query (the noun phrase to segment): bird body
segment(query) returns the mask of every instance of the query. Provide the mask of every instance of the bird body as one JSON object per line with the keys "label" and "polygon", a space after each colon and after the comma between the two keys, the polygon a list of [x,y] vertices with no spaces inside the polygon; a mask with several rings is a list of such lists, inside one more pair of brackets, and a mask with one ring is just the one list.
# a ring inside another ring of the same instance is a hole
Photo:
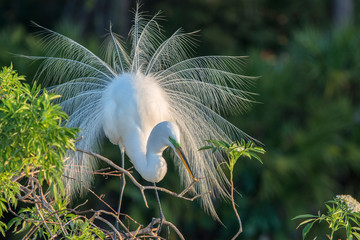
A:
{"label": "bird body", "polygon": [[[78,148],[95,152],[100,150],[102,136],[106,136],[112,143],[124,149],[135,168],[143,178],[151,182],[159,182],[167,172],[167,166],[161,152],[169,145],[181,161],[174,160],[174,164],[178,167],[180,178],[184,184],[190,184],[195,177],[204,179],[195,184],[195,191],[201,195],[201,203],[208,212],[217,217],[213,202],[216,197],[229,198],[228,186],[229,182],[219,165],[223,160],[219,153],[215,159],[213,154],[206,151],[198,151],[206,139],[219,139],[227,141],[248,136],[221,116],[220,113],[237,113],[247,108],[251,94],[245,90],[250,79],[238,73],[242,64],[242,58],[234,56],[215,56],[191,57],[193,40],[193,33],[183,33],[180,29],[166,39],[157,20],[157,15],[147,21],[137,10],[134,20],[134,25],[130,34],[132,42],[129,54],[119,39],[111,30],[106,45],[105,58],[102,59],[86,48],[73,40],[53,31],[46,29],[45,48],[49,49],[49,56],[30,58],[44,60],[38,75],[42,75],[52,83],[57,83],[49,89],[62,96],[59,102],[63,108],[69,115],[68,127],[79,127],[83,138],[76,143]],[[92,180],[91,173],[96,166],[95,158],[79,152],[69,152],[64,175],[68,176],[67,188],[69,192],[73,192],[85,185],[90,185]]]}
{"label": "bird body", "polygon": [[[171,119],[169,115],[166,96],[158,85],[151,77],[147,77],[140,73],[134,74],[125,73],[116,78],[109,84],[104,92],[102,101],[103,117],[103,127],[105,135],[113,144],[124,147],[127,154],[134,165],[144,179],[153,182],[159,182],[164,176],[167,170],[165,161],[161,156],[162,150],[169,145],[164,142],[159,143],[164,138],[175,135],[172,130],[176,128],[159,127],[153,130],[156,125],[160,123]],[[152,137],[152,141],[148,141],[151,132],[156,137]],[[179,142],[179,133],[177,137]]]}
{"label": "bird body", "polygon": [[[126,73],[118,76],[109,84],[104,92],[102,102],[102,108],[104,112],[103,127],[106,135],[113,144],[125,144],[127,143],[120,138],[125,138],[125,136],[137,133],[140,141],[136,147],[140,147],[140,150],[145,152],[147,141],[151,131],[156,124],[165,121],[170,120],[166,98],[161,88],[150,77],[146,77],[140,73],[136,74],[130,74]],[[125,146],[127,150],[131,146]]]}

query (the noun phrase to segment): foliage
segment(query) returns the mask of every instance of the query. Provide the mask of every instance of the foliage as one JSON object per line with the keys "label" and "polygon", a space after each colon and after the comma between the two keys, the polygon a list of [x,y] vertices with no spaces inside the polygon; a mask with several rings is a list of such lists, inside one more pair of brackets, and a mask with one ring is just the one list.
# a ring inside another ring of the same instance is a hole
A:
{"label": "foliage", "polygon": [[[36,83],[31,87],[26,84],[22,84],[24,77],[17,74],[11,67],[3,67],[0,76],[0,120],[0,183],[1,187],[0,194],[0,218],[4,212],[10,211],[16,215],[7,225],[0,221],[0,233],[5,236],[5,230],[14,225],[16,233],[31,229],[30,233],[43,238],[59,231],[60,224],[46,224],[46,222],[58,222],[61,218],[56,214],[62,212],[61,221],[69,222],[74,216],[65,211],[68,201],[64,195],[64,187],[61,179],[65,156],[67,151],[74,150],[74,140],[77,133],[77,129],[64,127],[63,121],[67,119],[67,115],[62,111],[60,105],[54,105],[50,102],[59,96],[49,94],[44,89],[40,95],[40,87]],[[78,232],[78,228],[89,228],[88,223],[79,219],[67,225],[66,229]],[[11,206],[16,208],[19,200],[30,204],[34,207],[21,208],[17,215]],[[17,230],[20,225],[21,229]]]}
{"label": "foliage", "polygon": [[22,208],[18,211],[18,215],[9,221],[7,225],[8,230],[9,228],[14,227],[13,231],[17,234],[24,233],[29,237],[44,239],[49,239],[55,236],[63,235],[64,239],[83,240],[104,239],[105,237],[104,233],[97,228],[92,226],[88,220],[83,216],[71,213],[72,212],[67,209],[68,201],[64,198],[59,201],[49,203],[50,207],[42,207],[40,210],[37,206]]}
{"label": "foliage", "polygon": [[350,240],[355,239],[360,239],[360,203],[358,202],[349,195],[338,195],[334,200],[330,201],[325,205],[327,209],[327,213],[322,215],[319,211],[317,216],[309,214],[301,215],[297,216],[292,220],[305,218],[306,219],[297,226],[299,227],[305,224],[305,226],[302,232],[303,239],[305,239],[312,227],[316,222],[320,223],[325,222],[328,224],[331,231],[330,235],[327,235],[330,240],[334,240],[334,233],[344,229],[346,234],[346,239]]}
{"label": "foliage", "polygon": [[234,193],[234,184],[233,177],[234,167],[236,163],[241,157],[254,158],[262,163],[261,158],[256,154],[264,154],[265,150],[261,147],[256,147],[254,143],[250,141],[246,143],[244,139],[240,141],[236,141],[229,144],[224,141],[220,140],[205,140],[211,145],[205,146],[198,150],[204,150],[211,149],[214,154],[216,151],[225,152],[227,159],[227,161],[221,163],[225,164],[230,172],[231,194],[231,200],[234,212],[239,222],[239,230],[232,239],[236,239],[241,232],[243,231],[242,227],[242,223],[239,215],[237,211],[235,202]]}
{"label": "foliage", "polygon": [[[21,84],[19,80],[24,80],[24,76],[19,76],[10,68],[4,68],[0,76],[1,83],[0,94],[1,98],[0,113],[0,151],[2,160],[0,164],[1,172],[16,176],[23,173],[27,176],[34,174],[34,171],[38,172],[38,179],[41,185],[45,179],[52,189],[56,181],[61,182],[60,178],[62,174],[63,162],[67,150],[74,150],[73,138],[76,136],[76,129],[66,128],[62,126],[62,121],[67,119],[67,115],[62,111],[60,105],[52,105],[50,101],[60,96],[52,94],[48,94],[45,89],[40,96],[40,87],[36,83],[31,87],[26,84]],[[60,188],[63,186],[58,184]]]}
{"label": "foliage", "polygon": [[222,162],[222,164],[225,164],[230,172],[230,178],[232,182],[233,176],[234,166],[238,160],[242,157],[246,157],[250,159],[253,158],[257,159],[258,161],[262,163],[261,158],[256,154],[264,154],[265,150],[261,147],[256,147],[254,142],[249,141],[247,142],[243,139],[240,141],[236,141],[229,144],[221,140],[205,140],[211,145],[205,146],[198,150],[204,150],[211,149],[213,154],[217,151],[223,152],[226,154],[228,162]]}
{"label": "foliage", "polygon": [[[1,98],[0,113],[0,154],[1,185],[15,185],[9,176],[19,177],[23,174],[27,176],[37,173],[40,184],[45,180],[54,191],[55,197],[58,193],[55,186],[56,184],[62,190],[62,186],[60,178],[62,174],[63,160],[67,150],[70,149],[74,150],[73,140],[77,130],[61,126],[62,120],[67,118],[66,114],[62,112],[60,106],[56,105],[51,105],[50,101],[58,97],[45,91],[40,96],[40,87],[35,83],[31,89],[29,85],[19,82],[25,78],[19,75],[11,68],[4,67],[0,75],[0,94]],[[7,199],[13,199],[20,189],[15,187],[13,193],[6,188],[3,193]],[[11,201],[15,204],[15,200]]]}

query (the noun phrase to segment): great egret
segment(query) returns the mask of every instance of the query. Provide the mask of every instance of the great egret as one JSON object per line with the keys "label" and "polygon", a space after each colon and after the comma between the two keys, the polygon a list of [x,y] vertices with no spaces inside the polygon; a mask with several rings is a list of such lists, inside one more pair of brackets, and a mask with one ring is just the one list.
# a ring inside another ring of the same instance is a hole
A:
{"label": "great egret", "polygon": [[[134,24],[129,35],[131,40],[131,51],[127,52],[121,39],[110,30],[108,40],[103,46],[105,54],[103,59],[73,40],[53,31],[44,28],[44,47],[48,50],[47,57],[31,57],[43,60],[41,69],[38,73],[56,85],[50,90],[61,95],[60,104],[69,115],[68,126],[81,128],[82,140],[76,143],[78,148],[98,153],[101,140],[105,136],[114,144],[119,145],[121,150],[126,152],[135,168],[143,178],[151,182],[158,182],[162,180],[167,170],[167,164],[161,155],[163,150],[168,146],[172,147],[175,153],[182,161],[174,160],[184,184],[191,184],[193,176],[205,178],[195,185],[196,192],[202,195],[201,202],[206,211],[217,217],[212,200],[217,197],[228,197],[228,182],[224,173],[218,166],[221,161],[221,156],[216,159],[208,151],[198,151],[206,139],[222,139],[228,141],[239,136],[246,137],[244,133],[222,117],[220,113],[238,113],[245,109],[250,101],[251,93],[245,91],[250,79],[239,74],[244,58],[233,56],[212,56],[190,57],[193,51],[193,38],[195,33],[185,33],[180,29],[166,39],[158,22],[158,14],[146,20],[137,10],[134,17]],[[92,181],[91,171],[96,167],[96,161],[91,156],[77,152],[68,157],[65,173],[72,179],[67,182],[67,190],[74,192]]]}

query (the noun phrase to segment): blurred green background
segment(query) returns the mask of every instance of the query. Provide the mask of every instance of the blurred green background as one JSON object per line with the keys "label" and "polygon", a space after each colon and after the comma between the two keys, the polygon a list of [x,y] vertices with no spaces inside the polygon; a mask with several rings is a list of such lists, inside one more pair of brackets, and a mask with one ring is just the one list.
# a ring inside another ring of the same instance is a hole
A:
{"label": "blurred green background", "polygon": [[[142,1],[142,10],[151,15],[161,10],[167,20],[161,22],[168,36],[180,26],[186,31],[200,30],[196,55],[208,55],[215,54],[248,56],[243,74],[260,77],[250,90],[259,94],[255,99],[261,103],[254,104],[250,111],[240,116],[226,116],[238,127],[265,144],[266,153],[263,158],[264,164],[249,160],[239,161],[235,172],[235,183],[240,194],[236,198],[244,229],[240,239],[276,240],[289,239],[302,239],[300,230],[295,229],[299,222],[290,220],[297,215],[307,213],[317,213],[324,203],[339,194],[350,194],[359,200],[360,163],[360,2],[353,0],[292,0],[161,0],[159,1]],[[8,66],[12,62],[19,73],[27,76],[30,82],[40,63],[28,61],[13,54],[38,55],[44,54],[39,46],[38,30],[31,21],[69,36],[97,53],[112,21],[114,31],[126,37],[130,28],[135,1],[71,0],[0,0],[0,66]],[[187,239],[228,239],[237,232],[238,225],[230,203],[216,202],[219,215],[226,227],[214,221],[203,212],[199,204],[178,200],[161,193],[164,212],[167,219],[175,223]],[[147,224],[158,214],[154,194],[149,192],[150,208],[146,210],[139,192],[129,184],[125,191],[124,210],[140,223]],[[94,188],[97,193],[105,195],[104,199],[116,207],[119,189],[119,179],[97,177]],[[172,162],[168,161],[169,171],[160,186],[180,192],[179,178],[173,167]],[[103,154],[118,163],[120,158],[119,149],[106,142]],[[92,198],[87,206],[91,208],[102,208],[98,201]],[[326,228],[320,225],[318,239],[327,239],[323,233]],[[16,239],[9,234],[8,238]]]}

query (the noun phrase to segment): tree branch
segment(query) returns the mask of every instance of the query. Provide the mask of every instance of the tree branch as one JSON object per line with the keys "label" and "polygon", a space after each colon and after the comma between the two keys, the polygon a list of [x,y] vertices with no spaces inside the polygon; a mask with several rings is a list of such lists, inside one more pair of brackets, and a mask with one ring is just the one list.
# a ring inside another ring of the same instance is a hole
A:
{"label": "tree branch", "polygon": [[[184,196],[193,186],[193,185],[201,179],[193,179],[193,182],[179,194],[171,191],[165,188],[158,187],[154,186],[144,186],[142,185],[134,178],[130,172],[122,168],[115,164],[109,159],[98,154],[80,149],[75,149],[78,151],[95,157],[105,162],[109,165],[126,175],[133,183],[135,185],[140,189],[143,199],[147,208],[149,207],[147,201],[145,194],[145,190],[156,190],[164,192],[170,195],[190,201],[193,201],[198,198],[204,195],[205,194],[199,195],[197,195],[191,198],[185,197]],[[207,194],[209,193],[204,193]]]}

